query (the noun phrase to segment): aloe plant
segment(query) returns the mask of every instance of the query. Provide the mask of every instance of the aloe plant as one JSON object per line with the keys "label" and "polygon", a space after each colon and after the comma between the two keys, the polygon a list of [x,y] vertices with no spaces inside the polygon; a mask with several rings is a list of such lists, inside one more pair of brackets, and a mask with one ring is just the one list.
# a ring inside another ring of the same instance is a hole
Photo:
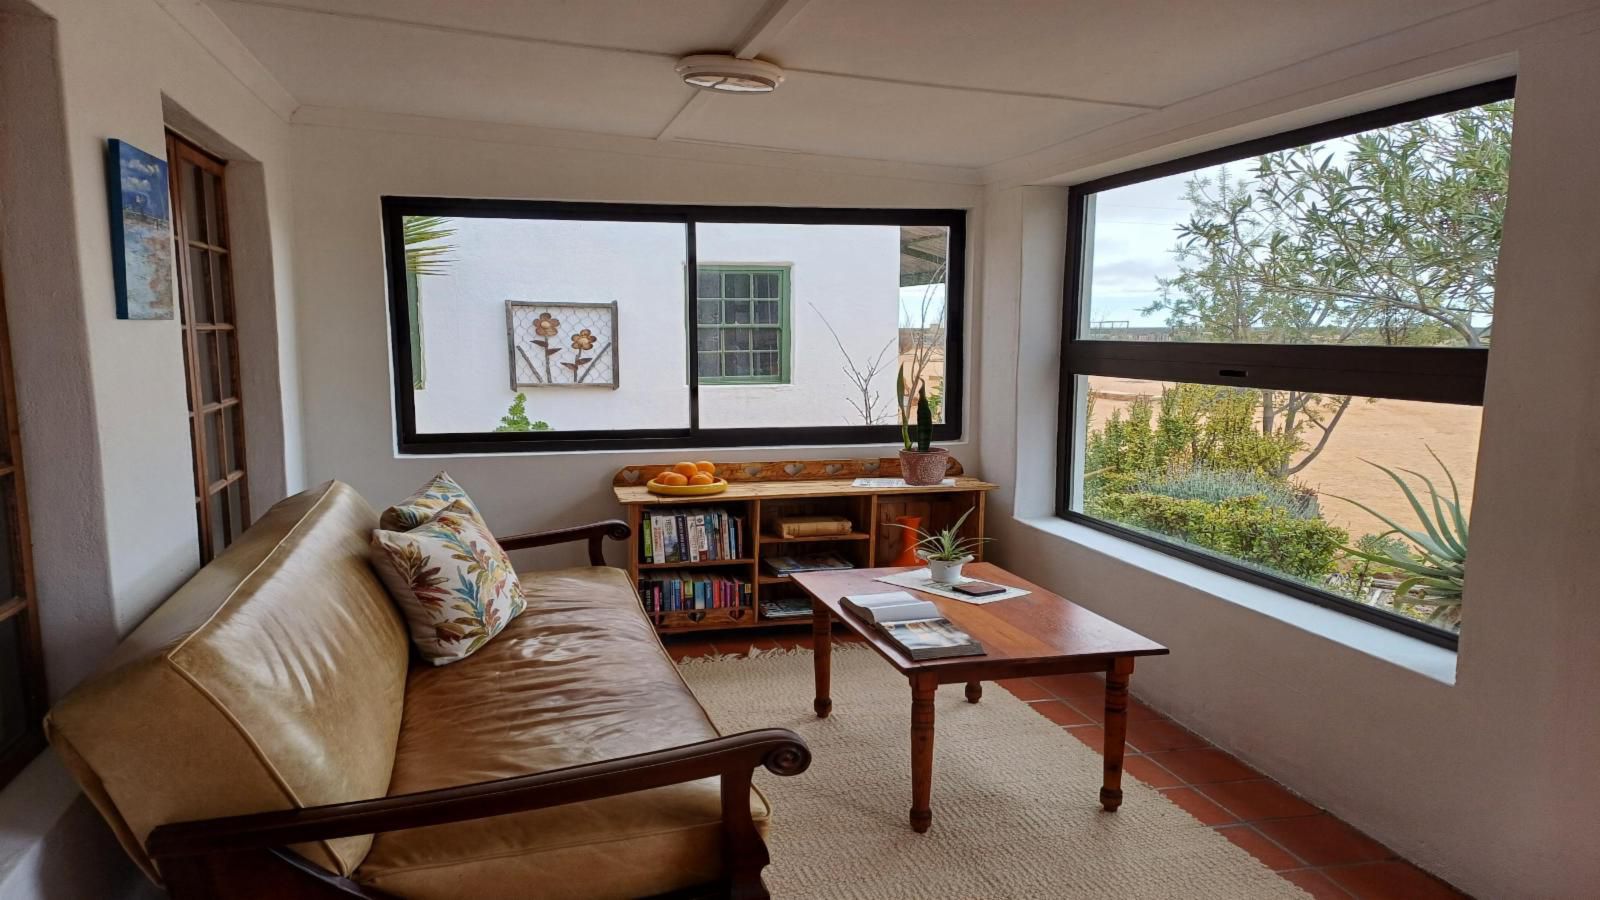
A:
{"label": "aloe plant", "polygon": [[[1382,536],[1397,534],[1407,539],[1413,547],[1387,546],[1381,554],[1353,547],[1344,548],[1348,555],[1398,569],[1405,577],[1394,590],[1396,603],[1425,602],[1436,606],[1428,621],[1436,621],[1461,604],[1467,556],[1468,521],[1462,510],[1458,487],[1450,470],[1430,447],[1429,451],[1449,481],[1450,497],[1443,497],[1429,478],[1408,468],[1400,470],[1420,479],[1426,487],[1431,503],[1431,513],[1406,480],[1389,468],[1364,460],[1390,477],[1399,487],[1422,526],[1421,530],[1403,527],[1390,518],[1360,502],[1336,495],[1329,495],[1359,507],[1388,525],[1391,530]],[[1414,590],[1421,592],[1421,600],[1409,600]]]}
{"label": "aloe plant", "polygon": [[918,537],[914,545],[925,559],[953,562],[962,561],[973,555],[978,546],[993,539],[987,538],[971,538],[960,535],[960,529],[973,510],[969,508],[949,527],[930,532],[897,523],[888,523],[913,532]]}

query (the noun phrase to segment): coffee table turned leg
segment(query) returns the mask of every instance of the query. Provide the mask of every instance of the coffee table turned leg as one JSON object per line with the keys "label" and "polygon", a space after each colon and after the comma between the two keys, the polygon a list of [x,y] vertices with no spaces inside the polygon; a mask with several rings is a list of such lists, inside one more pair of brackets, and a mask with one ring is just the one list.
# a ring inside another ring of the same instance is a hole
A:
{"label": "coffee table turned leg", "polygon": [[931,827],[931,792],[934,738],[934,699],[938,683],[936,677],[930,674],[913,674],[911,678],[912,698],[911,733],[913,801],[909,816],[910,825],[915,832],[924,833]]}
{"label": "coffee table turned leg", "polygon": [[967,682],[965,689],[965,695],[967,702],[975,704],[979,702],[982,696],[982,683],[977,681]]}
{"label": "coffee table turned leg", "polygon": [[813,649],[815,684],[814,710],[818,717],[827,717],[831,711],[832,703],[830,695],[831,665],[831,617],[825,606],[820,603],[813,603]]}
{"label": "coffee table turned leg", "polygon": [[1127,718],[1128,684],[1134,662],[1130,656],[1115,660],[1106,675],[1106,689],[1103,755],[1104,759],[1104,781],[1099,800],[1107,812],[1116,812],[1122,801],[1121,780],[1124,755]]}

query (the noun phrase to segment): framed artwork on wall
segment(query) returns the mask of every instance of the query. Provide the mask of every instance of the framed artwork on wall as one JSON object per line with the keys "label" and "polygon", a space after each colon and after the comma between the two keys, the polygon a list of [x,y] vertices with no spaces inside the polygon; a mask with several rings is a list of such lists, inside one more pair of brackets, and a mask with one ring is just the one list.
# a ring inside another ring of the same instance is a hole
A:
{"label": "framed artwork on wall", "polygon": [[107,140],[107,167],[116,310],[118,319],[169,320],[174,316],[173,242],[167,162],[120,140]]}
{"label": "framed artwork on wall", "polygon": [[507,320],[512,390],[531,387],[598,387],[616,389],[619,385],[618,373],[617,306],[616,302],[580,302],[507,300]]}

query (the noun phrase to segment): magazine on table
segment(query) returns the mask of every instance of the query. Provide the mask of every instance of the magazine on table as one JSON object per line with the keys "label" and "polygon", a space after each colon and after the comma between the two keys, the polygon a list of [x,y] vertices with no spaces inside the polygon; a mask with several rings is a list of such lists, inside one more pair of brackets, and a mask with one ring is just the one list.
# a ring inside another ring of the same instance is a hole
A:
{"label": "magazine on table", "polygon": [[846,596],[841,599],[841,606],[852,614],[873,625],[901,649],[906,656],[917,661],[986,654],[982,645],[943,616],[937,605],[902,591]]}

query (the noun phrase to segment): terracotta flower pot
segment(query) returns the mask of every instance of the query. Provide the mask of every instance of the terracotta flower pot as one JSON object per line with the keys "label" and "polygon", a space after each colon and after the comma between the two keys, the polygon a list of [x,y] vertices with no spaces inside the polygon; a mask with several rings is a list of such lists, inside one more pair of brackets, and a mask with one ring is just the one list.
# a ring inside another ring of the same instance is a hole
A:
{"label": "terracotta flower pot", "polygon": [[908,485],[927,486],[939,484],[945,476],[949,461],[949,451],[944,448],[933,448],[926,452],[901,450],[899,454],[902,472],[902,476]]}

